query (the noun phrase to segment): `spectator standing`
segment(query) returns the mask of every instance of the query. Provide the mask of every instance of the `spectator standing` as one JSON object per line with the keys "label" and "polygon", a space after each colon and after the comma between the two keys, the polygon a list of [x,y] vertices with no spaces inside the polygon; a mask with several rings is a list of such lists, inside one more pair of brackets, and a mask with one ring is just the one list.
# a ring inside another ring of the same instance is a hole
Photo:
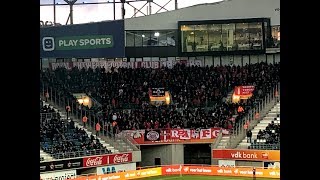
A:
{"label": "spectator standing", "polygon": [[100,133],[101,126],[99,122],[97,122],[95,127],[96,131],[96,136],[99,136],[99,131]]}
{"label": "spectator standing", "polygon": [[248,130],[247,133],[247,142],[249,143],[253,142],[251,141],[252,139],[252,134],[251,130]]}
{"label": "spectator standing", "polygon": [[71,110],[70,106],[68,104],[65,109],[66,109],[67,119],[68,121],[69,117],[69,113]]}
{"label": "spectator standing", "polygon": [[86,128],[87,121],[88,119],[86,115],[84,115],[82,119],[83,123],[83,127]]}

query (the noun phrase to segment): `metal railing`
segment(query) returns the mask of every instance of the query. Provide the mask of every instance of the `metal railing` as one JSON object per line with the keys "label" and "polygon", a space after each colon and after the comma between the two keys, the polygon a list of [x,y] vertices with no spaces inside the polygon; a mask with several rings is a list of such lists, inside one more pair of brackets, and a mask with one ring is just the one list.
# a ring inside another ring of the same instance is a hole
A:
{"label": "metal railing", "polygon": [[49,113],[40,113],[40,121],[44,121],[58,118],[59,117],[59,113],[57,112],[53,112]]}
{"label": "metal railing", "polygon": [[[230,149],[236,148],[237,145],[245,138],[246,134],[246,130],[244,129],[244,125],[249,122],[248,130],[252,130],[266,115],[275,105],[279,100],[280,94],[280,83],[279,83],[274,87],[273,87],[269,93],[263,98],[261,102],[258,102],[258,105],[249,111],[244,118],[240,119],[239,123],[235,126],[230,136],[227,148],[232,148]],[[258,119],[254,118],[257,113],[259,114],[259,118]]]}
{"label": "metal railing", "polygon": [[[105,149],[94,149],[96,150],[91,150],[77,151],[73,152],[57,153],[48,153],[49,155],[55,159],[59,159],[74,158],[88,156],[102,155],[107,154],[111,154],[111,152]],[[40,162],[45,162],[46,160],[42,161]],[[51,161],[53,160],[48,160]]]}
{"label": "metal railing", "polygon": [[223,135],[222,130],[221,128],[218,135],[218,136],[215,140],[212,145],[212,148],[210,149],[216,149],[218,146],[221,140]]}
{"label": "metal railing", "polygon": [[248,149],[252,149],[267,150],[280,150],[280,143],[274,144],[257,143],[256,143],[252,143],[248,148]]}

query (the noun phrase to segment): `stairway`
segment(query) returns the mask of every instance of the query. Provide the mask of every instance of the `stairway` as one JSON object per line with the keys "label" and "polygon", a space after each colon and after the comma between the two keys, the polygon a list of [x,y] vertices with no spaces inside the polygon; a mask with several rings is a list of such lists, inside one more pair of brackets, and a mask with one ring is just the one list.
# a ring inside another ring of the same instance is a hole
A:
{"label": "stairway", "polygon": [[224,135],[226,136],[222,136],[222,138],[218,144],[217,149],[225,149],[228,145],[230,137],[229,135]]}
{"label": "stairway", "polygon": [[[275,124],[280,123],[280,100],[267,114],[251,131],[252,133],[252,142],[257,139],[257,135],[260,129],[261,130],[265,130],[269,123],[271,123],[271,121],[274,121]],[[238,144],[237,149],[246,149],[252,144],[247,142],[247,137],[246,137]]]}
{"label": "stairway", "polygon": [[[97,137],[97,138],[104,147],[105,147],[113,153],[117,153],[120,151],[116,149],[104,140],[99,137]],[[53,107],[56,112],[60,112],[59,113],[61,117],[61,120],[67,120],[66,113],[67,112],[63,112],[65,111],[59,108],[57,108],[51,105],[46,102],[44,102],[44,105],[49,105]],[[93,133],[86,128],[84,128],[80,123],[79,125],[80,120],[77,120],[79,121],[73,119],[75,123],[75,127],[77,127],[83,129],[84,129],[84,130],[88,135],[89,137],[91,134],[95,137],[96,139],[96,137],[95,133]],[[67,118],[70,119],[70,118],[71,117]]]}
{"label": "stairway", "polygon": [[54,158],[52,157],[47,153],[40,149],[40,157],[43,157],[43,161],[47,161],[54,160]]}
{"label": "stairway", "polygon": [[[219,143],[218,144],[217,148],[220,149],[225,149],[228,145],[230,138],[230,136],[229,135],[226,135],[222,136],[222,137]],[[232,100],[232,96],[234,92],[234,90],[231,90],[228,94],[226,98],[226,102],[231,102]]]}

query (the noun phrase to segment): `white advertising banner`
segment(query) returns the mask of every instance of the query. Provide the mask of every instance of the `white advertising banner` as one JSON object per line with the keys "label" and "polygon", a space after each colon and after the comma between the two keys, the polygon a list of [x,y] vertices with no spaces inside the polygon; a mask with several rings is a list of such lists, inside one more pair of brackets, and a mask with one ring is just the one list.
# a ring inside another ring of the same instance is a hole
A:
{"label": "white advertising banner", "polygon": [[76,170],[70,170],[66,171],[63,171],[55,172],[40,174],[40,180],[60,180],[71,179],[75,179],[76,177]]}
{"label": "white advertising banner", "polygon": [[219,167],[235,167],[235,161],[233,160],[219,160],[218,163]]}
{"label": "white advertising banner", "polygon": [[88,62],[67,62],[51,63],[49,64],[51,69],[54,70],[60,67],[61,68],[71,69],[75,67],[79,68],[80,69],[84,68],[86,69],[90,68],[94,69],[98,67],[103,68],[104,68],[108,71],[112,68],[118,69],[116,68],[134,68],[132,69],[139,68],[147,68],[158,69],[162,67],[167,67],[170,69],[176,64],[184,64],[187,66],[198,66],[203,67],[204,65],[202,60],[191,60],[187,61],[179,60],[173,60],[163,61],[157,60],[159,61],[143,61],[139,62],[137,61],[133,62],[113,61],[108,61]]}
{"label": "white advertising banner", "polygon": [[97,167],[97,175],[109,174],[110,173],[123,172],[132,170],[136,170],[136,163],[127,163],[129,164],[125,164],[113,165],[101,167]]}

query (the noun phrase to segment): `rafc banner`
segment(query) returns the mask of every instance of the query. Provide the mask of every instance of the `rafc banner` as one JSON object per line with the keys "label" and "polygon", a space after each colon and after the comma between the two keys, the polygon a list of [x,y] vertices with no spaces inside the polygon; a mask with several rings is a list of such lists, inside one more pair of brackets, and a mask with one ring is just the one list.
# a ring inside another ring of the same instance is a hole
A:
{"label": "rafc banner", "polygon": [[56,58],[115,58],[124,57],[125,53],[124,40],[124,20],[119,20],[117,21],[113,21],[93,23],[82,24],[61,26],[47,27],[40,28],[40,58],[47,58],[51,57]]}
{"label": "rafc banner", "polygon": [[[217,138],[220,131],[220,128],[210,128],[206,129],[197,129],[199,130],[191,129],[168,129],[146,130],[126,130],[121,132],[123,135],[132,137],[135,142],[136,143],[141,145],[164,144],[178,144],[207,143],[211,143]],[[222,134],[225,135],[229,134],[229,131],[225,129],[222,129]]]}

